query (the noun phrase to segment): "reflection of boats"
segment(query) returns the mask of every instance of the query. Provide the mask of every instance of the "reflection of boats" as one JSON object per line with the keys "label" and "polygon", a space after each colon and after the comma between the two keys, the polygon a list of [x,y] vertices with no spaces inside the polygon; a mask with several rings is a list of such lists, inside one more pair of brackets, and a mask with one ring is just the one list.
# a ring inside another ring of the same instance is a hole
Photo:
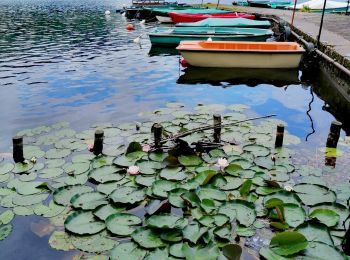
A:
{"label": "reflection of boats", "polygon": [[172,48],[163,47],[157,46],[152,46],[148,54],[150,55],[148,56],[172,56],[179,55],[179,53],[176,49]]}
{"label": "reflection of boats", "polygon": [[177,48],[185,59],[191,66],[206,67],[233,68],[297,68],[305,51],[300,45],[294,42],[225,42],[203,41],[183,41]]}
{"label": "reflection of boats", "polygon": [[248,14],[244,13],[233,13],[213,14],[191,14],[172,12],[168,13],[174,23],[196,22],[209,18],[226,18],[230,19],[234,18],[238,18],[255,19],[255,15]]}
{"label": "reflection of boats", "polygon": [[156,29],[151,33],[149,35],[152,45],[178,45],[181,41],[188,40],[206,40],[210,37],[214,41],[264,41],[273,35],[272,31],[268,29],[246,28],[213,27],[173,27],[167,28],[165,27],[161,28],[161,27]]}
{"label": "reflection of boats", "polygon": [[243,18],[230,19],[220,18],[208,18],[206,19],[192,23],[180,23],[176,24],[176,27],[230,27],[251,28],[268,28],[272,25],[269,21],[265,20],[254,20]]}
{"label": "reflection of boats", "polygon": [[255,86],[261,84],[271,84],[280,87],[287,85],[299,83],[298,74],[299,74],[297,69],[282,69],[278,70],[272,69],[248,69],[226,68],[209,68],[189,67],[185,69],[184,74],[179,77],[177,83],[182,84],[204,84],[221,85],[223,81],[235,85],[240,84],[244,84],[250,86]]}

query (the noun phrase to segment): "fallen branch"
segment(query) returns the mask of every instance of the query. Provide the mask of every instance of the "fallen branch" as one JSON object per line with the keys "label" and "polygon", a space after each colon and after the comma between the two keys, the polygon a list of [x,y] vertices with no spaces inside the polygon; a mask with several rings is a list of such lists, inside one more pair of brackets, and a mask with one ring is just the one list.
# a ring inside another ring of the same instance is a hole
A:
{"label": "fallen branch", "polygon": [[177,134],[169,138],[161,140],[160,143],[160,144],[164,144],[169,141],[173,141],[179,138],[181,138],[189,135],[193,133],[213,129],[236,125],[244,122],[251,121],[255,120],[268,118],[276,116],[275,114],[273,114],[269,115],[260,117],[251,118],[239,121],[226,124],[224,124],[217,126],[207,126],[195,128],[191,130],[186,131],[182,133]]}

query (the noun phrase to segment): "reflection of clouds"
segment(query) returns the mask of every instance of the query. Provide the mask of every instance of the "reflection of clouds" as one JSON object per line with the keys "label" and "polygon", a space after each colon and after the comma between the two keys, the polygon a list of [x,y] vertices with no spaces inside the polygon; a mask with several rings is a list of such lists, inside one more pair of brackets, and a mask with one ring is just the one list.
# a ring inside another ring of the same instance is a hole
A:
{"label": "reflection of clouds", "polygon": [[311,99],[311,94],[310,96],[309,91],[304,89],[299,86],[301,85],[291,85],[284,91],[280,91],[272,92],[270,97],[280,102],[283,100],[283,106],[301,112],[305,112],[308,108],[308,103],[309,103]]}
{"label": "reflection of clouds", "polygon": [[[263,104],[267,102],[267,101],[270,97],[270,91],[271,93],[276,92],[271,88],[270,88],[263,86],[256,86],[255,88],[251,88],[249,92],[244,94],[244,97],[248,100],[248,104],[252,106],[262,105]],[[267,93],[266,89],[267,90],[269,90]],[[265,90],[264,92],[263,89],[265,89]]]}

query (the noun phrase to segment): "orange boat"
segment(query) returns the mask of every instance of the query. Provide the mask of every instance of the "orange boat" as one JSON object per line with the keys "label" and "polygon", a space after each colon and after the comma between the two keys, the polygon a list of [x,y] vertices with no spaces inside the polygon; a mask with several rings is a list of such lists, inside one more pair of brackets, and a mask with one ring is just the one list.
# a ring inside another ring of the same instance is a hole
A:
{"label": "orange boat", "polygon": [[241,42],[219,41],[182,41],[177,49],[188,63],[192,66],[203,67],[234,68],[297,68],[305,51],[300,45],[294,42]]}

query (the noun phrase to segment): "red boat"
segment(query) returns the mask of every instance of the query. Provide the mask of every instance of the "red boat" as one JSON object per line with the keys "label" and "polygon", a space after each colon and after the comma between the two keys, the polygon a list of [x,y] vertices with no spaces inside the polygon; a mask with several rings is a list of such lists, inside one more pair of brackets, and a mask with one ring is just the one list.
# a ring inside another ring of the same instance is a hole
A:
{"label": "red boat", "polygon": [[248,14],[244,13],[229,13],[209,14],[189,14],[183,13],[169,12],[168,14],[171,18],[174,23],[182,23],[195,22],[203,20],[209,18],[238,18],[255,19],[255,15]]}

